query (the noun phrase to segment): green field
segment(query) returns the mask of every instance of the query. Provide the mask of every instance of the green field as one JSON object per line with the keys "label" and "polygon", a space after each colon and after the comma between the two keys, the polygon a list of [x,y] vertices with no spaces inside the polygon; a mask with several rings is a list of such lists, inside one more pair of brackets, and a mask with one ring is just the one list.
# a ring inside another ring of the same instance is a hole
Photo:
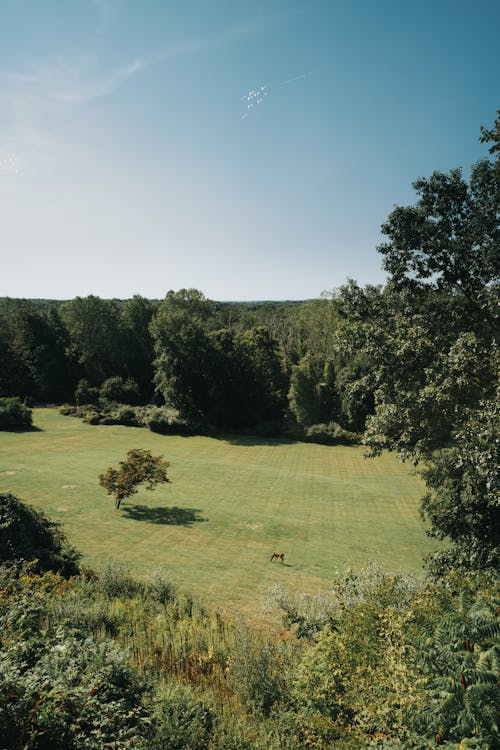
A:
{"label": "green field", "polygon": [[[160,569],[181,588],[225,611],[258,615],[266,590],[276,582],[303,591],[321,591],[344,565],[376,560],[387,566],[420,569],[422,557],[436,545],[427,538],[418,510],[424,484],[391,454],[370,460],[363,459],[361,447],[332,447],[265,439],[161,436],[144,429],[118,426],[90,426],[74,418],[61,416],[56,409],[34,409],[34,423],[39,430],[18,433],[0,432],[0,491],[10,491],[45,510],[47,516],[61,521],[71,543],[83,552],[85,563],[97,567],[109,560],[120,560],[141,576]],[[98,484],[98,474],[123,458],[128,449],[138,447],[164,454],[171,465],[169,472],[172,482],[152,492],[141,491],[127,501],[120,512],[113,511],[113,501]],[[269,562],[272,551],[284,551],[286,564]]]}

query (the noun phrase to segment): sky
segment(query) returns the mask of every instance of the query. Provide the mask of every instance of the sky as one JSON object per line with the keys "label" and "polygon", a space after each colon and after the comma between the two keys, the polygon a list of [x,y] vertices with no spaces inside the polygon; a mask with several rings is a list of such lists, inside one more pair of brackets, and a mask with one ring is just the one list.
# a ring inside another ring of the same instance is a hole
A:
{"label": "sky", "polygon": [[414,204],[413,180],[462,165],[467,177],[470,165],[487,154],[487,145],[479,143],[480,125],[491,127],[500,104],[500,3],[494,0],[147,0],[0,0],[0,296],[63,299],[94,294],[108,298],[127,298],[135,294],[162,299],[169,289],[196,288],[215,300],[310,299],[353,278],[361,284],[385,282],[377,246],[383,239],[379,229],[395,205]]}

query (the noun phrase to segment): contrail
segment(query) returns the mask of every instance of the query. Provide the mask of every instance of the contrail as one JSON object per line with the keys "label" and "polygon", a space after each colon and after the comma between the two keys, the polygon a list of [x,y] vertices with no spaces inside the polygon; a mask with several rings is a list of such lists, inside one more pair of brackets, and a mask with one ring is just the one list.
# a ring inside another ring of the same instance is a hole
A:
{"label": "contrail", "polygon": [[302,74],[286,80],[280,83],[279,85],[286,85],[299,80],[307,78],[309,75],[309,73],[304,73]]}

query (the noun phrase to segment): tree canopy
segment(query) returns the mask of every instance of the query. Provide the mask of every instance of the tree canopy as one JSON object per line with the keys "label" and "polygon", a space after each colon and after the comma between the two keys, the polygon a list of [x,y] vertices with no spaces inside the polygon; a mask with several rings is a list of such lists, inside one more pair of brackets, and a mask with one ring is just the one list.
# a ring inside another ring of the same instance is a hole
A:
{"label": "tree canopy", "polygon": [[110,467],[98,477],[100,485],[106,489],[107,493],[115,498],[115,508],[119,510],[122,500],[137,493],[140,485],[145,485],[145,489],[152,490],[159,484],[171,482],[167,475],[167,469],[170,464],[161,455],[155,456],[148,450],[136,448],[129,451],[124,461],[119,462],[118,468]]}

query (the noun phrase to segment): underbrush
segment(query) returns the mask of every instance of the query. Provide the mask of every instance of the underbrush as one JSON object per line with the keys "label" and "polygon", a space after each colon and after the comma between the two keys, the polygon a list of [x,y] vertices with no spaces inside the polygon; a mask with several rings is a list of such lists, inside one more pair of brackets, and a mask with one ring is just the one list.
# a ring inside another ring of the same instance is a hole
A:
{"label": "underbrush", "polygon": [[337,422],[330,422],[327,424],[316,424],[306,428],[303,440],[306,442],[315,443],[326,445],[348,445],[360,442],[360,436],[343,428]]}
{"label": "underbrush", "polygon": [[62,405],[59,410],[62,415],[79,417],[85,422],[92,425],[119,425],[149,428],[151,431],[163,434],[192,434],[193,428],[185,419],[181,418],[177,410],[166,406],[133,406],[115,402],[99,401],[94,404],[73,405],[69,404]]}
{"label": "underbrush", "polygon": [[347,570],[322,597],[298,596],[279,588],[270,593],[269,604],[283,613],[283,629],[275,633],[257,632],[239,623],[228,622],[217,612],[205,610],[159,575],[146,582],[134,579],[122,568],[110,565],[98,574],[87,570],[68,581],[52,571],[38,576],[32,564],[17,563],[0,567],[0,747],[4,749],[142,748],[150,750],[258,750],[396,748],[470,747],[491,750],[499,747],[497,714],[499,639],[497,586],[481,577],[471,582],[453,575],[440,584],[425,583],[402,572],[389,573],[374,565],[359,571]]}
{"label": "underbrush", "polygon": [[[78,417],[90,425],[119,425],[149,428],[153,433],[187,435],[192,434],[219,434],[219,430],[202,424],[194,424],[181,417],[177,410],[168,406],[137,406],[97,399],[96,403],[79,405],[63,404],[59,410],[62,415]],[[313,425],[304,429],[295,424],[285,424],[279,420],[264,421],[239,431],[239,434],[270,438],[284,436],[290,439],[325,445],[349,445],[359,443],[361,438],[355,433],[349,432],[334,422]]]}

